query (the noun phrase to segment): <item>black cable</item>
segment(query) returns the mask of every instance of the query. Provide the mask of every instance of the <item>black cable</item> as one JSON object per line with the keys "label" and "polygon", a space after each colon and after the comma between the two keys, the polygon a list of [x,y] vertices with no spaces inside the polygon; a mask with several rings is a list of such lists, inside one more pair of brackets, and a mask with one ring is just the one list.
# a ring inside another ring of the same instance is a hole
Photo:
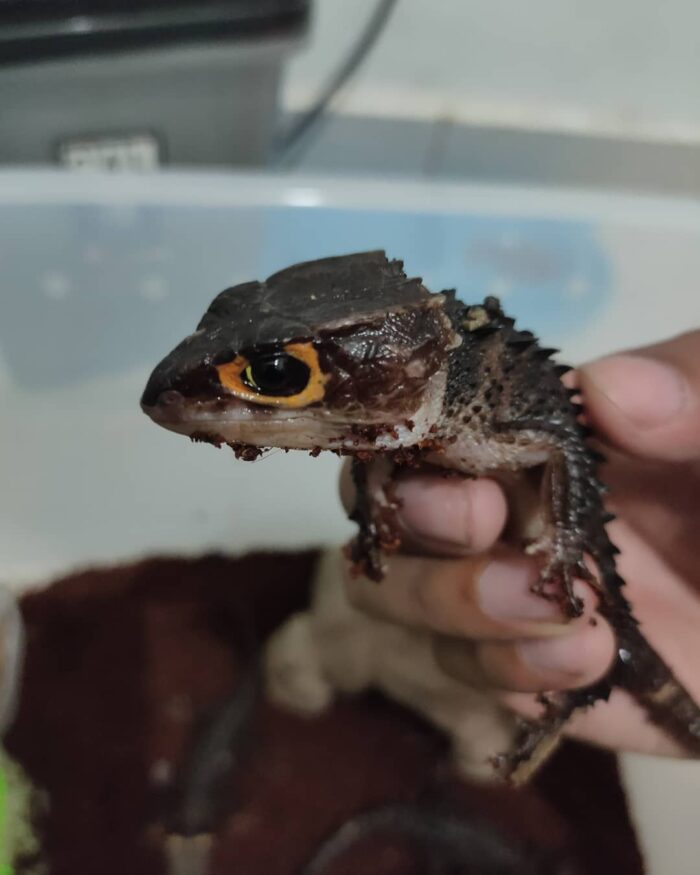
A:
{"label": "black cable", "polygon": [[325,875],[336,861],[364,840],[382,835],[407,840],[417,851],[422,850],[429,863],[434,863],[451,872],[478,873],[482,875],[575,875],[579,870],[567,856],[549,851],[538,851],[509,841],[488,822],[432,809],[416,804],[388,804],[361,813],[345,821],[320,844],[313,856],[299,871],[299,875]]}
{"label": "black cable", "polygon": [[299,118],[292,122],[288,129],[281,133],[273,147],[272,162],[279,165],[291,165],[298,156],[298,148],[322,118],[332,101],[365,59],[381,34],[398,0],[379,0],[362,32],[351,50],[336,72],[331,77],[314,104]]}

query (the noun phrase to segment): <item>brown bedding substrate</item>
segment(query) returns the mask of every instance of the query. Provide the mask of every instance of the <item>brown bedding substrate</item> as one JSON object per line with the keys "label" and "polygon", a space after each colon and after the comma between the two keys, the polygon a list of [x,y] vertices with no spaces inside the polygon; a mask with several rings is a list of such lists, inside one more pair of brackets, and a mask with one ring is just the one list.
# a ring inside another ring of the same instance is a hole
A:
{"label": "brown bedding substrate", "polygon": [[[162,559],[75,575],[22,600],[28,632],[28,654],[20,713],[7,739],[8,749],[25,767],[35,783],[48,791],[51,803],[41,827],[52,875],[159,875],[165,871],[161,850],[170,796],[169,786],[195,725],[234,689],[244,655],[289,613],[305,605],[314,554],[254,555],[238,560],[213,555],[196,560]],[[386,801],[414,801],[428,789],[450,799],[455,811],[487,818],[508,835],[542,848],[569,847],[586,875],[639,875],[643,870],[612,756],[574,745],[564,746],[527,792],[464,785],[452,777],[441,738],[413,716],[375,696],[342,702],[320,719],[303,720],[261,704],[241,771],[232,775],[214,850],[211,875],[292,875],[330,829],[355,812]],[[422,871],[393,845],[374,841],[340,862],[327,875],[402,875]]]}

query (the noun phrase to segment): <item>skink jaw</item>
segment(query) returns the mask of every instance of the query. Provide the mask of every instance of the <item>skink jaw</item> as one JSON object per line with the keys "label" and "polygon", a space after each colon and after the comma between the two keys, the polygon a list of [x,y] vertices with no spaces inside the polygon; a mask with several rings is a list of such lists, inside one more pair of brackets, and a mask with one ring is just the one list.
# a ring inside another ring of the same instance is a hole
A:
{"label": "skink jaw", "polygon": [[262,448],[273,447],[314,451],[329,450],[339,453],[377,452],[382,453],[402,450],[428,440],[435,441],[435,424],[439,419],[444,397],[446,374],[444,370],[433,375],[416,408],[409,410],[384,411],[380,417],[372,410],[326,408],[322,403],[300,408],[284,408],[255,404],[239,397],[221,386],[213,391],[204,385],[204,391],[190,394],[191,380],[176,379],[160,380],[157,384],[152,377],[142,400],[142,410],[158,425],[170,431],[215,444],[242,444]]}

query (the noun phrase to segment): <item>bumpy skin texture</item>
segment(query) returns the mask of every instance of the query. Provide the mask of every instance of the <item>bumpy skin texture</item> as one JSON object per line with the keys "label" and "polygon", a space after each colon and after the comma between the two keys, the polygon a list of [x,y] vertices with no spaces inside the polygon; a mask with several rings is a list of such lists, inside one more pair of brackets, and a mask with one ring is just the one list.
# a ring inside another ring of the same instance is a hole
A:
{"label": "bumpy skin texture", "polygon": [[[603,506],[604,489],[595,472],[601,459],[586,443],[587,431],[579,422],[581,410],[559,378],[569,369],[555,363],[530,332],[518,330],[494,297],[472,307],[459,302],[452,291],[433,296],[419,280],[406,278],[400,262],[387,260],[383,252],[370,252],[295,265],[263,282],[229,289],[216,299],[194,335],[182,342],[152,373],[141,404],[158,424],[215,444],[230,443],[240,458],[255,459],[264,447],[326,449],[352,457],[358,500],[353,516],[360,530],[348,552],[356,570],[378,582],[383,576],[383,554],[399,548],[392,478],[402,466],[434,467],[448,474],[490,476],[532,487],[530,506],[512,508],[510,536],[543,561],[538,590],[543,597],[557,599],[572,617],[582,612],[572,588],[574,579],[586,579],[599,593],[599,609],[617,634],[617,658],[607,677],[591,687],[543,696],[543,719],[525,725],[515,750],[499,758],[500,771],[517,783],[526,780],[553,748],[564,724],[575,711],[607,698],[614,685],[628,690],[690,750],[700,754],[700,709],[641,634],[625,596],[605,527],[610,518]],[[279,402],[268,396],[253,397],[219,383],[217,365],[291,351],[289,344],[305,344],[317,359],[325,395],[299,410],[288,390],[283,403],[291,409],[279,413]]]}
{"label": "bumpy skin texture", "polygon": [[[636,694],[652,715],[691,749],[700,752],[700,709],[642,635],[623,590],[624,582],[615,569],[618,550],[610,541],[604,525],[613,519],[602,504],[606,488],[597,476],[597,468],[603,457],[585,443],[590,431],[578,421],[583,408],[570,397],[575,393],[565,388],[560,378],[569,368],[554,363],[550,357],[556,351],[540,348],[531,332],[517,330],[495,299],[487,298],[482,307],[462,307],[457,301],[450,306],[453,324],[463,326],[464,343],[451,353],[445,419],[458,429],[472,431],[482,441],[503,440],[512,446],[526,444],[548,448],[542,481],[544,530],[527,551],[543,555],[544,563],[538,588],[543,596],[559,598],[570,615],[579,616],[582,607],[572,590],[573,579],[585,579],[597,589],[600,613],[608,619],[617,636],[617,658],[608,676],[592,687],[543,696],[544,712],[542,722],[526,725],[515,751],[500,761],[505,773],[520,779],[527,777],[573,712],[607,698],[615,685]],[[590,556],[598,572],[594,577],[583,559]]]}

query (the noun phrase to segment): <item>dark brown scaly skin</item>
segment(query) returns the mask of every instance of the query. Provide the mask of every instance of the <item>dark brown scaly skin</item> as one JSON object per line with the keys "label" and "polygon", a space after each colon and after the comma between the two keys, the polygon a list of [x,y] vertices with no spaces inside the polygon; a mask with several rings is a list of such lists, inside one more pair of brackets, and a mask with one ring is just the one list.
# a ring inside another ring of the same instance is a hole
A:
{"label": "dark brown scaly skin", "polygon": [[[229,443],[239,458],[254,460],[266,446],[309,449],[315,456],[322,448],[352,457],[358,500],[353,516],[360,529],[348,552],[355,569],[378,582],[383,577],[383,554],[399,548],[391,479],[402,466],[432,466],[451,474],[497,476],[507,488],[513,477],[521,478],[516,494],[540,471],[541,513],[513,506],[511,536],[543,561],[538,590],[543,597],[557,599],[572,617],[582,612],[571,585],[576,577],[589,581],[598,591],[601,612],[617,635],[618,657],[606,678],[589,688],[544,695],[542,719],[525,724],[515,750],[497,759],[501,774],[520,784],[548,757],[571,714],[607,698],[615,686],[633,693],[651,715],[693,753],[700,755],[700,708],[643,636],[626,599],[605,525],[611,518],[603,504],[604,487],[596,476],[601,457],[585,443],[589,433],[579,422],[581,408],[559,379],[569,368],[555,363],[530,332],[518,330],[493,297],[476,306],[463,305],[451,292],[433,296],[419,280],[406,278],[400,261],[388,261],[381,251],[298,264],[260,283],[251,283],[224,291],[213,303],[195,334],[185,340],[154,370],[142,399],[142,407],[157,423],[213,444]],[[220,383],[217,367],[243,354],[250,361],[290,343],[303,343],[313,349],[324,377],[323,397],[291,412],[302,419],[279,419],[274,400],[245,397]],[[598,574],[590,573],[583,556],[590,556]],[[253,422],[234,419],[243,411]]]}
{"label": "dark brown scaly skin", "polygon": [[[610,623],[617,636],[617,658],[607,677],[591,687],[546,696],[543,720],[527,726],[514,753],[501,760],[506,772],[516,776],[521,769],[527,775],[528,760],[555,738],[573,712],[607,698],[615,686],[632,692],[656,719],[696,753],[700,753],[700,709],[675,678],[670,669],[644,638],[623,591],[624,582],[615,569],[617,550],[608,537],[605,526],[613,517],[604,509],[603,498],[606,490],[595,472],[602,457],[585,443],[590,432],[578,422],[582,407],[573,401],[559,378],[566,369],[550,360],[551,350],[542,350],[529,332],[516,331],[513,320],[503,314],[496,300],[487,299],[484,306],[490,319],[483,326],[468,333],[474,339],[452,353],[451,369],[456,376],[447,382],[456,408],[467,384],[474,379],[472,345],[481,348],[481,378],[489,360],[498,363],[483,397],[490,404],[489,427],[510,440],[526,430],[532,439],[538,435],[553,448],[544,473],[549,516],[555,528],[553,549],[545,553],[545,566],[540,585],[562,595],[571,615],[579,615],[582,609],[570,586],[577,576],[594,584],[600,599],[599,611]],[[598,584],[584,564],[584,554],[590,555],[598,570]]]}
{"label": "dark brown scaly skin", "polygon": [[[609,621],[617,636],[617,658],[607,677],[590,687],[542,696],[543,715],[540,721],[524,723],[514,750],[497,758],[496,767],[515,783],[525,782],[554,749],[561,731],[574,712],[608,698],[613,687],[623,688],[636,696],[652,716],[689,749],[700,755],[700,709],[642,634],[623,591],[624,581],[617,572],[615,557],[619,552],[609,539],[604,525],[614,518],[604,508],[603,499],[606,489],[597,476],[597,466],[604,458],[585,444],[590,431],[578,422],[583,406],[574,402],[559,378],[570,369],[550,360],[555,350],[542,349],[530,332],[517,330],[496,299],[487,297],[482,307],[466,307],[454,300],[447,305],[454,326],[463,333],[464,343],[450,353],[447,389],[447,422],[439,432],[443,439],[468,429],[482,438],[516,444],[525,433],[527,441],[541,443],[552,449],[544,470],[545,510],[554,529],[553,544],[542,551],[546,560],[537,591],[545,597],[559,598],[570,616],[579,616],[582,607],[571,587],[577,577],[593,584],[600,598],[599,612]],[[377,524],[362,510],[369,505],[363,494],[364,478],[356,466],[353,474],[359,496],[356,511],[361,530],[350,555],[373,580],[380,577],[372,536]],[[600,576],[594,578],[584,562],[584,554],[591,555]]]}

